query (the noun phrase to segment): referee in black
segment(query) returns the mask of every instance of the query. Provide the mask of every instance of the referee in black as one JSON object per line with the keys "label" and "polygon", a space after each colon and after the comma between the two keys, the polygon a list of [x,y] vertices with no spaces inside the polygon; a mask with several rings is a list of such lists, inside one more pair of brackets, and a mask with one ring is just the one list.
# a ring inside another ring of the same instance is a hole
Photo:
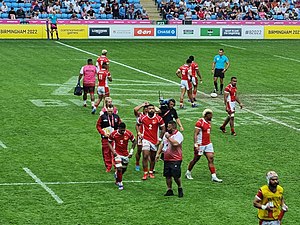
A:
{"label": "referee in black", "polygon": [[229,60],[224,54],[224,50],[223,49],[219,49],[218,55],[215,56],[213,61],[212,68],[212,72],[214,75],[214,91],[212,92],[216,93],[218,90],[218,85],[217,80],[219,76],[220,79],[220,95],[224,94],[223,93],[223,86],[224,88],[223,80],[225,76],[225,73],[228,69],[230,65]]}

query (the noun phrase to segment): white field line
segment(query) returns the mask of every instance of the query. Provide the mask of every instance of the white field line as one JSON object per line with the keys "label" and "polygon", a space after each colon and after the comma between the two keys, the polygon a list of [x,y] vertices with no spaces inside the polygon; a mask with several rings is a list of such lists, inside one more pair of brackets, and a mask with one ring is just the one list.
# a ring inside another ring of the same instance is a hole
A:
{"label": "white field line", "polygon": [[[156,75],[146,72],[141,70],[124,64],[112,60],[110,61],[116,64],[141,73],[144,74],[148,75],[155,78],[175,84],[179,86],[180,84],[171,80],[166,79]],[[263,118],[267,120],[269,120],[273,122],[281,125],[292,129],[298,131],[300,131],[300,129],[292,126],[288,124],[274,118],[265,116],[254,111],[247,109],[243,109],[246,110],[248,112]],[[65,44],[58,41],[56,41],[56,43],[81,52],[97,57],[99,55],[83,50],[76,47]],[[206,96],[210,96],[210,95],[200,91],[198,92]]]}
{"label": "white field line", "polygon": [[33,174],[31,170],[27,168],[23,168],[24,171],[35,180],[35,182],[43,187],[57,202],[57,203],[62,204],[63,202],[49,187],[44,183],[34,174]]}
{"label": "white field line", "polygon": [[174,86],[174,84],[164,84],[157,82],[153,83],[155,82],[150,82],[147,84],[142,84],[134,83],[136,84],[132,83],[120,83],[118,84],[114,83],[110,83],[109,86],[142,86],[157,85],[170,86]]}
{"label": "white field line", "polygon": [[[78,182],[74,181],[76,182],[42,182],[46,185],[68,185],[85,184],[104,184],[115,183],[115,181],[86,181]],[[41,185],[38,183],[0,183],[0,186],[18,186],[35,185]],[[143,181],[137,181],[131,180],[125,181],[127,180],[121,182],[126,183],[140,183]]]}
{"label": "white field line", "polygon": [[246,95],[244,96],[246,97],[300,97],[300,94],[248,94]]}
{"label": "white field line", "polygon": [[5,148],[6,150],[7,147],[0,139],[0,147]]}
{"label": "white field line", "polygon": [[300,60],[295,59],[287,57],[276,55],[272,55],[275,57],[288,60],[298,62],[300,62]]}
{"label": "white field line", "polygon": [[246,48],[235,46],[222,43],[220,43],[220,45],[233,48],[237,49],[246,50]]}

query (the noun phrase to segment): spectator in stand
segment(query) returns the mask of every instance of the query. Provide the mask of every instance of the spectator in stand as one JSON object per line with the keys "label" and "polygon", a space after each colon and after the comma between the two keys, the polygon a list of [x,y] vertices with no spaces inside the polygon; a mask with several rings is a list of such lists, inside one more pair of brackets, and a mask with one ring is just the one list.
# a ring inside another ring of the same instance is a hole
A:
{"label": "spectator in stand", "polygon": [[266,19],[266,14],[263,9],[264,8],[259,8],[258,13],[259,18],[262,20],[266,20],[267,18]]}
{"label": "spectator in stand", "polygon": [[74,11],[74,6],[71,2],[68,8],[67,6],[67,12],[68,14],[72,14]]}
{"label": "spectator in stand", "polygon": [[224,17],[223,10],[220,10],[219,8],[216,8],[216,14],[217,20],[222,20],[224,19],[223,15]]}
{"label": "spectator in stand", "polygon": [[56,4],[53,5],[53,10],[54,12],[55,10],[56,14],[61,14],[61,8],[59,2],[58,1],[54,3]]}
{"label": "spectator in stand", "polygon": [[16,14],[16,18],[19,19],[25,19],[25,12],[21,6],[17,11]]}
{"label": "spectator in stand", "polygon": [[109,3],[107,3],[105,7],[105,14],[112,14],[112,10]]}
{"label": "spectator in stand", "polygon": [[44,0],[40,6],[40,11],[39,9],[40,13],[44,14],[47,13],[48,13],[48,8]]}
{"label": "spectator in stand", "polygon": [[117,1],[115,0],[113,4],[112,5],[112,9],[113,19],[118,19],[119,17],[119,5]]}
{"label": "spectator in stand", "polygon": [[71,2],[68,0],[64,0],[63,2],[63,6],[64,8],[68,8],[69,7]]}
{"label": "spectator in stand", "polygon": [[15,20],[16,18],[16,13],[13,7],[11,7],[11,9],[8,13],[8,19],[12,19]]}
{"label": "spectator in stand", "polygon": [[143,20],[148,20],[149,18],[149,17],[145,9],[143,9],[142,15],[141,15]]}
{"label": "spectator in stand", "polygon": [[128,20],[129,19],[134,19],[134,4],[130,4],[127,9]]}
{"label": "spectator in stand", "polygon": [[191,20],[192,18],[192,13],[190,8],[187,8],[186,12],[184,14],[184,20]]}
{"label": "spectator in stand", "polygon": [[135,19],[142,19],[142,15],[140,9],[137,9],[134,16]]}
{"label": "spectator in stand", "polygon": [[297,13],[295,8],[294,8],[290,11],[289,15],[289,19],[292,20],[297,20],[298,18],[298,13]]}
{"label": "spectator in stand", "polygon": [[244,17],[243,15],[243,20],[253,20],[252,15],[251,17],[251,12],[249,13],[248,11],[245,15]]}
{"label": "spectator in stand", "polygon": [[0,9],[0,12],[3,13],[7,13],[8,11],[8,7],[4,1],[2,1],[2,5]]}
{"label": "spectator in stand", "polygon": [[101,3],[99,10],[99,14],[105,14],[105,4],[103,3]]}
{"label": "spectator in stand", "polygon": [[78,20],[78,17],[76,13],[75,12],[71,15],[70,19],[73,20]]}
{"label": "spectator in stand", "polygon": [[39,19],[39,13],[37,12],[33,12],[32,17],[32,19],[37,20]]}
{"label": "spectator in stand", "polygon": [[87,17],[89,16],[88,15],[85,8],[83,8],[81,13],[81,17],[86,20],[91,19]]}
{"label": "spectator in stand", "polygon": [[91,2],[86,2],[83,8],[86,10],[87,13],[89,11],[91,6],[90,3]]}
{"label": "spectator in stand", "polygon": [[96,15],[95,17],[96,12],[94,11],[92,6],[91,6],[89,11],[87,11],[88,16],[89,14],[90,19],[96,19]]}
{"label": "spectator in stand", "polygon": [[205,13],[202,9],[201,7],[197,13],[196,11],[196,14],[200,20],[204,20],[205,18]]}
{"label": "spectator in stand", "polygon": [[76,2],[74,8],[73,7],[73,12],[77,13],[75,14],[80,14],[81,12],[81,8],[78,2]]}
{"label": "spectator in stand", "polygon": [[122,20],[127,18],[126,15],[127,8],[124,2],[119,9],[119,19],[123,19]]}

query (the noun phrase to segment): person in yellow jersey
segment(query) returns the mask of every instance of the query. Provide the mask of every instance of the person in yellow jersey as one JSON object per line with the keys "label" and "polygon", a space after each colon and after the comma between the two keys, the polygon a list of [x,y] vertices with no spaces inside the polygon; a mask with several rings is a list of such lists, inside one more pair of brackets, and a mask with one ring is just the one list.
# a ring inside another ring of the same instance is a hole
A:
{"label": "person in yellow jersey", "polygon": [[283,194],[283,188],[279,184],[278,174],[274,171],[269,171],[266,175],[266,177],[268,184],[261,187],[255,197],[253,201],[254,207],[258,208],[259,225],[282,225],[282,219],[284,214],[288,209],[288,208],[284,201]]}

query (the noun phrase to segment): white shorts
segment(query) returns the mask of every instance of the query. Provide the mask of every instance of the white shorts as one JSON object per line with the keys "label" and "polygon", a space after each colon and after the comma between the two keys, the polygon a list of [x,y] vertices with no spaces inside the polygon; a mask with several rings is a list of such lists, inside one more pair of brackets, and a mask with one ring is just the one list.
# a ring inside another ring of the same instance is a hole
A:
{"label": "white shorts", "polygon": [[137,145],[141,145],[139,146],[143,145],[142,142],[143,139],[139,136],[137,134]]}
{"label": "white shorts", "polygon": [[107,95],[109,92],[109,88],[104,86],[98,86],[97,91],[98,95]]}
{"label": "white shorts", "polygon": [[186,90],[190,90],[192,87],[191,82],[190,82],[186,80],[181,80],[180,88],[185,88]]}
{"label": "white shorts", "polygon": [[276,220],[272,221],[262,221],[261,225],[280,225],[280,221],[279,220]]}
{"label": "white shorts", "polygon": [[235,104],[236,106],[235,102],[227,102],[226,105],[226,110],[229,115],[229,116],[234,117],[235,109]]}
{"label": "white shorts", "polygon": [[192,84],[195,86],[199,85],[198,84],[198,78],[196,77],[192,77]]}
{"label": "white shorts", "polygon": [[157,146],[149,141],[144,139],[142,141],[142,150],[153,151],[157,151]]}
{"label": "white shorts", "polygon": [[209,143],[211,144],[199,146],[197,149],[195,147],[195,155],[201,156],[205,153],[214,153],[214,151],[212,143]]}
{"label": "white shorts", "polygon": [[129,158],[127,156],[123,156],[117,155],[114,159],[116,168],[126,168],[129,162]]}

